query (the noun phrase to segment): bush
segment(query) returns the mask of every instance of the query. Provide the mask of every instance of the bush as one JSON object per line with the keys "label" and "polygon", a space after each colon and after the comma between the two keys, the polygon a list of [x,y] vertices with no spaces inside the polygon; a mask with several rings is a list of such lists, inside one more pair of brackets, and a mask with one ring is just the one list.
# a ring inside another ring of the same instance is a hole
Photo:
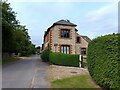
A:
{"label": "bush", "polygon": [[73,55],[69,54],[57,53],[50,53],[50,57],[49,58],[51,63],[59,65],[68,66],[73,66],[78,67],[79,65],[79,55],[75,54],[71,54]]}
{"label": "bush", "polygon": [[48,50],[44,50],[46,51],[43,51],[41,55],[42,61],[47,62],[49,61],[49,57],[50,51]]}
{"label": "bush", "polygon": [[2,53],[2,60],[12,58],[14,56],[10,53]]}
{"label": "bush", "polygon": [[120,90],[120,65],[119,67],[120,61],[120,54],[119,56],[120,48],[118,46],[120,45],[120,41],[118,39],[120,36],[120,34],[114,34],[112,35],[108,35],[99,37],[91,41],[88,46],[88,52],[87,61],[88,69],[90,73],[90,74],[96,83],[101,86],[105,88],[119,88]]}

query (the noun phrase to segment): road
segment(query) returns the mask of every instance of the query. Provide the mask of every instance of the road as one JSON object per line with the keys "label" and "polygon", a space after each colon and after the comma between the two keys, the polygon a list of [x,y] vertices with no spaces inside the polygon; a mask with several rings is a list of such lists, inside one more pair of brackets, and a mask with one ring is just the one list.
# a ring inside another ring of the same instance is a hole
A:
{"label": "road", "polygon": [[[2,88],[47,88],[47,80],[45,78],[47,77],[44,75],[47,75],[47,71],[46,73],[48,66],[48,65],[43,62],[42,63],[39,55],[33,55],[35,56],[28,57],[28,58],[17,61],[11,64],[9,64],[5,66],[3,66],[2,71]],[[44,71],[43,69],[44,67]]]}

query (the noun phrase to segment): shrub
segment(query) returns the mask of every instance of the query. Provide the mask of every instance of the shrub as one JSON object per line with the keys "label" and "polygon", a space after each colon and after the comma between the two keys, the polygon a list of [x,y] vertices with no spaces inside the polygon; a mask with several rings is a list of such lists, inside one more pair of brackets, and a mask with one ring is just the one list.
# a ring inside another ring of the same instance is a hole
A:
{"label": "shrub", "polygon": [[78,67],[79,65],[79,55],[75,54],[70,54],[56,53],[50,53],[50,57],[49,58],[51,63],[59,65],[68,66],[73,66]]}
{"label": "shrub", "polygon": [[120,36],[120,34],[114,34],[112,35],[108,35],[99,37],[91,41],[88,46],[88,52],[87,61],[88,69],[90,73],[90,74],[96,83],[101,86],[105,88],[119,88],[120,90],[120,65],[119,67],[120,61],[120,54],[119,56],[120,48],[118,46],[120,45],[120,41],[118,39]]}
{"label": "shrub", "polygon": [[49,57],[50,51],[48,50],[44,50],[46,51],[43,51],[41,55],[42,61],[47,62],[49,61]]}

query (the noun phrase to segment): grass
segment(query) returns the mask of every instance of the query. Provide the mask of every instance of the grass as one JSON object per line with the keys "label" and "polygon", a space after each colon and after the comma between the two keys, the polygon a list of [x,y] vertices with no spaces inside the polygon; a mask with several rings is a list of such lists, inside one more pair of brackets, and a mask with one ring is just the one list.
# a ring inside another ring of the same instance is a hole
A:
{"label": "grass", "polygon": [[7,58],[9,59],[2,60],[2,63],[3,65],[11,63],[19,60],[22,59],[27,58],[25,57],[13,57],[15,58],[11,57],[13,58]]}
{"label": "grass", "polygon": [[68,78],[67,78],[60,80],[56,80],[51,83],[52,88],[95,88],[93,89],[97,88],[97,85],[92,81],[90,76],[88,75],[79,75],[81,76],[76,76]]}

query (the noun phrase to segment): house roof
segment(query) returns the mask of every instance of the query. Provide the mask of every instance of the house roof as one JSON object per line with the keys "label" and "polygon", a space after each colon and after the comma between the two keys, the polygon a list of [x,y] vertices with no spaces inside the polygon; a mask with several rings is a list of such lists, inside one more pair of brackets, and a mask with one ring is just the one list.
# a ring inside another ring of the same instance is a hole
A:
{"label": "house roof", "polygon": [[78,29],[75,28],[75,31],[78,32]]}
{"label": "house roof", "polygon": [[62,20],[64,19],[60,20],[54,23],[53,25],[62,25],[73,26],[77,26],[77,25],[72,23],[68,20]]}
{"label": "house roof", "polygon": [[81,35],[81,37],[89,43],[91,40],[91,39],[86,36]]}
{"label": "house roof", "polygon": [[[55,26],[56,25],[60,25],[73,26],[77,26],[77,25],[72,23],[68,20],[62,20],[64,19],[60,20],[54,23],[53,24],[52,26],[48,28],[44,35],[44,37],[47,35],[51,28]],[[76,28],[75,31],[78,31]]]}

